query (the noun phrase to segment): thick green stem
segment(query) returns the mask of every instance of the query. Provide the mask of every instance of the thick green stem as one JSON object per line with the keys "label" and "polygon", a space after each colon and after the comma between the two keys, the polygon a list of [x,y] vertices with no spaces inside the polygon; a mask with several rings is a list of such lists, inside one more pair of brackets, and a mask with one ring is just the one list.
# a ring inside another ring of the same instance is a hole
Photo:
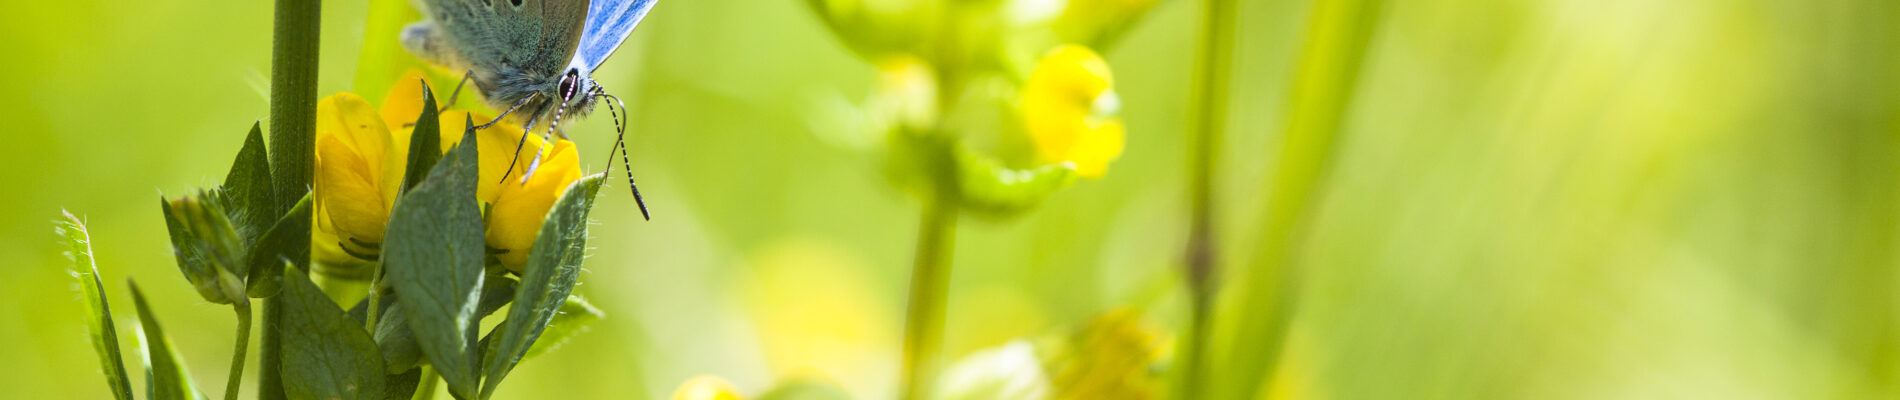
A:
{"label": "thick green stem", "polygon": [[[309,189],[313,172],[315,107],[320,27],[321,0],[275,0],[270,110],[270,132],[269,149],[275,197],[280,215],[291,210]],[[262,340],[260,344],[259,399],[284,399],[281,374],[279,322],[281,312],[275,299],[264,299],[263,304]],[[307,265],[307,260],[292,260],[299,265]]]}
{"label": "thick green stem", "polygon": [[1207,0],[1204,7],[1202,41],[1194,88],[1196,92],[1189,135],[1190,230],[1184,257],[1184,279],[1190,294],[1190,330],[1183,338],[1183,367],[1176,392],[1184,399],[1200,399],[1205,382],[1205,350],[1217,275],[1212,221],[1213,175],[1219,140],[1225,127],[1234,44],[1235,4],[1234,0]]}
{"label": "thick green stem", "polygon": [[1220,337],[1227,351],[1208,368],[1222,374],[1210,388],[1215,399],[1253,399],[1274,377],[1291,316],[1298,279],[1298,250],[1329,165],[1335,144],[1343,129],[1370,42],[1378,24],[1383,0],[1327,0],[1312,3],[1299,56],[1296,62],[1275,169],[1266,185],[1270,188],[1261,223],[1261,237],[1254,245],[1250,266],[1232,298],[1223,302]]}
{"label": "thick green stem", "polygon": [[921,399],[928,393],[935,373],[945,316],[945,305],[951,269],[957,213],[955,203],[940,199],[926,205],[920,226],[906,318],[901,391],[903,399]]}
{"label": "thick green stem", "polygon": [[237,317],[237,327],[234,351],[228,376],[225,400],[237,400],[241,385],[248,349],[249,340],[251,329],[252,312],[248,301],[240,301],[233,306]]}

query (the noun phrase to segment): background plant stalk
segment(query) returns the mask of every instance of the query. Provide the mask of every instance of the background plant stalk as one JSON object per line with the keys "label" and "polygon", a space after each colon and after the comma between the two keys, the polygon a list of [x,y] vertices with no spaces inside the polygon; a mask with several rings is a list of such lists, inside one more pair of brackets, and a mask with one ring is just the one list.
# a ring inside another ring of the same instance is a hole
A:
{"label": "background plant stalk", "polygon": [[907,311],[906,316],[903,367],[900,386],[903,399],[921,399],[928,392],[938,364],[938,352],[942,339],[946,298],[953,256],[957,213],[955,204],[939,195],[938,199],[929,202],[924,209],[920,226]]}

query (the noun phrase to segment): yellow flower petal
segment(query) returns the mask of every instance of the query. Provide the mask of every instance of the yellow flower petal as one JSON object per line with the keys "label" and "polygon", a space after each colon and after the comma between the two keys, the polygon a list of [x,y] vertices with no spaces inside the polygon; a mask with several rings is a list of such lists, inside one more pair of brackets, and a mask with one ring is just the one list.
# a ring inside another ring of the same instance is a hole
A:
{"label": "yellow flower petal", "polygon": [[402,166],[406,161],[406,137],[399,142],[394,139],[377,111],[359,96],[349,93],[342,93],[326,98],[318,104],[317,137],[333,136],[349,147],[372,168],[367,176],[377,177],[373,184],[381,190],[384,209],[391,208],[401,181]]}
{"label": "yellow flower petal", "polygon": [[1120,121],[1111,115],[1120,104],[1112,89],[1112,76],[1106,62],[1085,46],[1065,45],[1052,50],[1043,57],[1024,86],[1021,99],[1024,127],[1030,138],[1039,161],[1046,163],[1073,162],[1082,176],[1093,178],[1104,174],[1108,164],[1118,157],[1122,150],[1124,129]]}
{"label": "yellow flower petal", "polygon": [[[381,115],[387,127],[398,129],[415,123],[423,108],[423,86],[426,76],[421,70],[411,68],[395,81],[383,100],[381,110]],[[437,98],[438,103],[446,100]]]}
{"label": "yellow flower petal", "polygon": [[[498,183],[496,197],[489,212],[486,236],[489,246],[506,251],[497,256],[505,267],[523,273],[529,251],[549,210],[569,186],[581,177],[577,153],[572,142],[559,139],[535,172],[524,181],[512,177]],[[534,154],[524,149],[524,161],[516,173],[524,171]]]}
{"label": "yellow flower petal", "polygon": [[734,386],[726,381],[717,377],[706,375],[702,375],[690,379],[683,383],[671,396],[671,400],[743,400]]}
{"label": "yellow flower petal", "polygon": [[350,149],[340,137],[327,135],[319,137],[317,145],[318,163],[313,181],[316,191],[316,199],[321,205],[330,225],[338,236],[370,243],[379,242],[383,235],[388,212],[372,168],[365,158]]}

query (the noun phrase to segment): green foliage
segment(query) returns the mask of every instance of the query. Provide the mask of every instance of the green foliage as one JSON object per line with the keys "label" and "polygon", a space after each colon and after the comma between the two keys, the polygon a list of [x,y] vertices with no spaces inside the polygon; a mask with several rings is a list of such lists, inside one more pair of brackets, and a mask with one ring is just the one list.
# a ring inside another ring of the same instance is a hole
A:
{"label": "green foliage", "polygon": [[793,379],[776,385],[770,390],[759,396],[757,400],[848,400],[852,398],[835,384],[831,382],[817,379]]}
{"label": "green foliage", "polygon": [[[227,174],[223,184],[218,191],[224,208],[236,228],[239,237],[249,239],[262,235],[276,222],[277,210],[272,192],[269,161],[260,125],[255,122],[249,131],[239,152]],[[244,272],[238,271],[241,278]]]}
{"label": "green foliage", "polygon": [[291,211],[279,219],[273,226],[254,242],[247,257],[248,270],[262,272],[250,274],[247,278],[247,295],[254,298],[273,297],[280,289],[283,275],[274,273],[276,266],[291,261],[299,270],[307,271],[310,251],[309,236],[312,218],[312,197],[307,194]]}
{"label": "green foliage", "polygon": [[604,313],[578,296],[570,295],[559,307],[545,329],[522,358],[524,360],[533,358],[550,350],[557,347],[566,340],[584,331],[592,324],[604,317]]}
{"label": "green foliage", "polygon": [[481,398],[487,398],[527,352],[565,303],[577,280],[585,248],[588,215],[604,176],[597,174],[585,177],[571,184],[550,210],[538,234],[511,309],[503,325],[498,326],[489,336],[500,335],[495,344],[495,350],[486,354],[485,376],[487,380],[482,389]]}
{"label": "green foliage", "polygon": [[280,367],[287,396],[297,399],[375,399],[384,394],[386,380],[384,362],[377,346],[371,336],[352,320],[310,281],[306,273],[286,263],[283,268],[284,286],[277,299],[283,303],[282,349],[282,363]]}
{"label": "green foliage", "polygon": [[81,289],[87,305],[85,317],[93,347],[97,353],[103,371],[116,399],[129,400],[133,398],[129,379],[126,374],[122,355],[118,346],[118,337],[104,293],[103,284],[99,277],[89,234],[83,221],[72,214],[62,210],[65,220],[55,222],[55,231],[67,241],[69,248],[66,254],[72,262],[71,270],[75,277],[81,281]]}
{"label": "green foliage", "polygon": [[453,392],[462,397],[473,396],[479,380],[475,371],[480,358],[472,352],[473,337],[469,333],[470,327],[478,322],[476,310],[484,274],[484,241],[480,206],[476,198],[478,156],[474,129],[470,129],[449,157],[434,165],[427,178],[399,198],[391,214],[382,255],[388,285],[406,301],[402,309],[422,349]]}
{"label": "green foliage", "polygon": [[174,350],[142,293],[134,282],[128,280],[128,285],[133,296],[141,324],[140,337],[142,345],[146,351],[145,355],[146,373],[148,381],[148,398],[154,400],[185,400],[203,398],[192,383],[181,357]]}
{"label": "green foliage", "polygon": [[408,151],[407,167],[401,189],[406,192],[423,181],[428,175],[441,156],[439,111],[432,92],[426,82],[419,82],[423,87],[423,106],[420,115],[414,124]]}
{"label": "green foliage", "polygon": [[995,160],[973,152],[963,147],[956,147],[953,156],[955,161],[961,204],[964,210],[976,215],[998,217],[1013,216],[1032,209],[1044,199],[1058,191],[1071,185],[1077,177],[1074,168],[1068,164],[1047,165],[1028,169],[1012,169]]}

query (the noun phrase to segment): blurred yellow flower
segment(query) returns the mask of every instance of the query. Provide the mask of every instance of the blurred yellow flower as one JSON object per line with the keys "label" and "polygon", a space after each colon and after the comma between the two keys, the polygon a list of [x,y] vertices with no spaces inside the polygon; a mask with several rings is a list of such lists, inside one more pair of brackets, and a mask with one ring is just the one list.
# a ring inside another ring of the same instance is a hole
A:
{"label": "blurred yellow flower", "polygon": [[1170,341],[1141,320],[1141,316],[1132,310],[1123,309],[1108,312],[1094,318],[1079,332],[1070,338],[1067,357],[1051,365],[1050,370],[1056,391],[1055,399],[1121,399],[1130,400],[1163,398],[1163,382],[1160,375],[1154,367],[1168,358]]}
{"label": "blurred yellow flower", "polygon": [[680,385],[671,396],[671,400],[739,400],[743,399],[734,386],[720,378],[708,375],[702,375],[690,379]]}
{"label": "blurred yellow flower", "polygon": [[[423,106],[422,73],[412,69],[386,95],[380,113],[356,94],[340,93],[319,101],[314,205],[313,258],[339,271],[376,261],[389,214],[394,205],[406,169],[410,135]],[[517,125],[502,123],[478,132],[479,174],[478,199],[488,204],[485,236],[501,265],[521,273],[529,250],[549,208],[581,174],[573,142],[559,139],[552,147],[538,135],[528,135],[520,158],[512,157],[524,131]],[[463,111],[451,111],[440,114],[441,153],[459,143],[468,121],[491,121],[489,116]],[[539,155],[540,164],[531,176],[524,173]],[[504,182],[501,175],[509,171],[510,160],[516,164],[509,179]]]}
{"label": "blurred yellow flower", "polygon": [[1080,176],[1094,178],[1104,175],[1109,163],[1118,158],[1122,151],[1124,136],[1124,124],[1115,114],[1119,108],[1119,99],[1113,89],[1111,73],[1107,63],[1090,49],[1075,45],[1063,45],[1049,52],[1041,59],[1024,86],[1021,100],[1025,127],[1031,138],[1039,161],[1047,163],[1070,162]]}

